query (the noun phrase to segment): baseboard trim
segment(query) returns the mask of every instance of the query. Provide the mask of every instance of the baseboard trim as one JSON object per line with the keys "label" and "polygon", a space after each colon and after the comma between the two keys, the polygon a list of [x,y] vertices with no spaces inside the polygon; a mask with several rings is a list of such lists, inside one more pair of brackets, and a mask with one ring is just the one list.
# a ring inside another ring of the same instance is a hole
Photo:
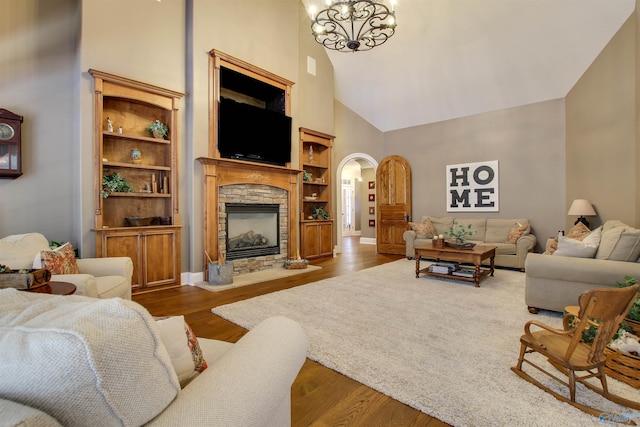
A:
{"label": "baseboard trim", "polygon": [[365,238],[361,237],[360,240],[360,244],[376,245],[376,239],[374,238]]}

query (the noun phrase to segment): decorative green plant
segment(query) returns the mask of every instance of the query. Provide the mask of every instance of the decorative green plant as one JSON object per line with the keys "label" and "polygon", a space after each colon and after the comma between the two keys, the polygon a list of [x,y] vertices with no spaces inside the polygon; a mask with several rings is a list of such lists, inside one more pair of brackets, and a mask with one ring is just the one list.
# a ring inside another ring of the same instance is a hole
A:
{"label": "decorative green plant", "polygon": [[313,213],[312,215],[313,219],[321,219],[325,220],[330,218],[329,213],[325,211],[322,207],[314,207],[313,209]]}
{"label": "decorative green plant", "polygon": [[[636,321],[640,321],[640,296],[631,308],[627,316],[628,319]],[[625,276],[623,283],[619,282],[615,282],[617,287],[622,288],[635,285],[638,281],[634,278],[630,276]]]}
{"label": "decorative green plant", "polygon": [[470,223],[466,226],[460,224],[455,220],[449,230],[448,235],[451,238],[455,238],[458,242],[462,243],[466,243],[468,237],[475,235],[478,231],[472,229]]}
{"label": "decorative green plant", "polygon": [[[638,298],[632,307],[627,316],[628,319],[636,321],[640,321],[640,298]],[[582,339],[585,343],[589,343],[593,342],[598,328],[594,326],[590,326],[589,328],[584,330],[582,334]],[[635,285],[638,281],[634,278],[629,276],[624,276],[624,282],[616,282],[616,287],[622,288]],[[634,333],[633,329],[626,323],[622,322],[619,329],[612,340],[618,339],[624,331]],[[573,319],[569,323],[570,327],[573,327]]]}
{"label": "decorative green plant", "polygon": [[168,127],[157,119],[154,123],[150,124],[147,128],[147,130],[155,136],[157,135],[164,138],[168,133]]}
{"label": "decorative green plant", "polygon": [[126,192],[128,193],[133,192],[134,185],[127,180],[122,177],[119,173],[111,173],[111,174],[103,176],[102,183],[103,188],[100,192],[100,197],[104,198],[108,198],[111,193],[116,192]]}
{"label": "decorative green plant", "polygon": [[305,182],[310,182],[314,179],[313,178],[312,174],[304,170],[302,175],[304,183]]}

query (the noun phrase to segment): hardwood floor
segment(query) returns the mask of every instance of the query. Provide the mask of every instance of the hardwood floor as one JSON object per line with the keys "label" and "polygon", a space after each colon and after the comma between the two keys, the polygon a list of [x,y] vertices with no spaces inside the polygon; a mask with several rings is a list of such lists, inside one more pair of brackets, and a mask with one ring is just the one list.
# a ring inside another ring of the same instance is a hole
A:
{"label": "hardwood floor", "polygon": [[[187,286],[136,295],[132,299],[144,306],[154,315],[183,315],[197,336],[235,342],[248,331],[211,313],[210,308],[336,276],[397,260],[400,256],[377,254],[374,245],[360,245],[357,238],[343,238],[343,253],[334,258],[313,263],[324,267],[319,270],[278,280],[251,285],[219,292],[211,292],[192,286]],[[446,424],[319,364],[307,359],[292,387],[292,426],[304,426],[417,426],[440,427]]]}

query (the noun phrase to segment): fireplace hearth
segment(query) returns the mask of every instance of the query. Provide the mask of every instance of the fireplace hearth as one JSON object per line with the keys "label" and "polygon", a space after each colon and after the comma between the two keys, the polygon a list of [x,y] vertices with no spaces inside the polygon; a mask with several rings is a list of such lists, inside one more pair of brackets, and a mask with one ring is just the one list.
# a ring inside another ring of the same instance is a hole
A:
{"label": "fireplace hearth", "polygon": [[226,217],[226,253],[227,259],[231,260],[277,254],[280,254],[280,206],[276,204],[255,204],[225,203]]}

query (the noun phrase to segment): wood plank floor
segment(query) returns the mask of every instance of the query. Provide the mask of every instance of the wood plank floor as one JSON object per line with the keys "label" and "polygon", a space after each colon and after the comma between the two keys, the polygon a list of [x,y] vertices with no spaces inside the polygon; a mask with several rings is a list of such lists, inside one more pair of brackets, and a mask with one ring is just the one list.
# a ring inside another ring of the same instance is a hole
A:
{"label": "wood plank floor", "polygon": [[[292,387],[292,426],[418,426],[439,427],[448,425],[317,363],[307,359]],[[187,286],[136,295],[132,299],[144,306],[154,315],[184,315],[197,336],[234,342],[245,334],[246,330],[211,313],[210,308],[245,299],[390,262],[402,258],[398,256],[376,254],[374,245],[360,245],[357,238],[343,238],[343,253],[332,259],[314,262],[323,269],[283,279],[251,285],[219,292],[211,292],[192,286]]]}

